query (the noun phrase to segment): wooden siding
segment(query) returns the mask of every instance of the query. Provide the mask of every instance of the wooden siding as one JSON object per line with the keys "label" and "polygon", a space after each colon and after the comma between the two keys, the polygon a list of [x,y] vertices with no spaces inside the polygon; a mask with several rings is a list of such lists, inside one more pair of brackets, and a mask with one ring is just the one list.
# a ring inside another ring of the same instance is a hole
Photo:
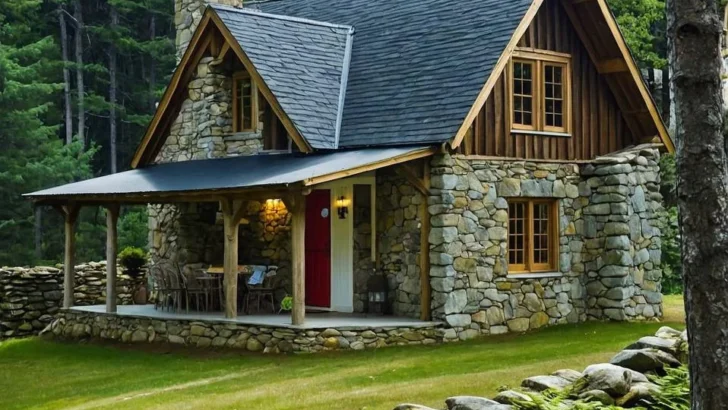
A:
{"label": "wooden siding", "polygon": [[510,110],[508,69],[504,71],[466,136],[457,150],[459,154],[531,159],[560,160],[586,160],[612,152],[635,143],[631,132],[604,76],[599,74],[587,50],[581,42],[559,0],[547,0],[543,4],[530,26],[518,43],[518,47],[541,49],[571,54],[572,95],[571,136],[546,136],[523,133],[511,133],[509,118]]}

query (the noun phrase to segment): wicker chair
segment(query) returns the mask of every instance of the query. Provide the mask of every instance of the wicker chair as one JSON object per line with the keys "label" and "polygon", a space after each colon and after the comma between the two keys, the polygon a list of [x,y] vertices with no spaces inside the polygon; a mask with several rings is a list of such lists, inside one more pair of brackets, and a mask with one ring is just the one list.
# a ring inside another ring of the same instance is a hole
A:
{"label": "wicker chair", "polygon": [[248,314],[251,312],[251,304],[253,298],[256,302],[256,311],[260,311],[262,301],[266,299],[270,300],[272,312],[276,314],[275,295],[275,288],[272,283],[276,275],[276,271],[267,271],[263,270],[262,272],[263,277],[260,283],[254,284],[250,283],[255,274],[247,275],[245,277],[244,285],[246,290],[245,297],[245,309]]}
{"label": "wicker chair", "polygon": [[177,267],[171,261],[163,260],[153,264],[150,270],[153,278],[153,288],[157,295],[155,303],[155,309],[159,308],[168,310],[173,309],[176,311],[181,310],[182,301],[185,295],[185,291],[180,279]]}

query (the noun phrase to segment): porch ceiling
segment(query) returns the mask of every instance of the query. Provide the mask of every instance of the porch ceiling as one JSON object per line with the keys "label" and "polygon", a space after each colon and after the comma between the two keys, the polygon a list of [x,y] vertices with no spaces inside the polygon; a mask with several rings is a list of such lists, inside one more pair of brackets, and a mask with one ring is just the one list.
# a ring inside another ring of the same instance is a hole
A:
{"label": "porch ceiling", "polygon": [[310,186],[407,161],[432,155],[435,151],[430,145],[399,148],[382,148],[310,154],[293,154],[261,155],[177,162],[155,165],[60,186],[23,195],[40,203],[59,204],[75,201],[80,202],[157,203],[193,200],[218,201],[217,195],[242,194],[262,190],[269,192],[286,189],[292,185]]}

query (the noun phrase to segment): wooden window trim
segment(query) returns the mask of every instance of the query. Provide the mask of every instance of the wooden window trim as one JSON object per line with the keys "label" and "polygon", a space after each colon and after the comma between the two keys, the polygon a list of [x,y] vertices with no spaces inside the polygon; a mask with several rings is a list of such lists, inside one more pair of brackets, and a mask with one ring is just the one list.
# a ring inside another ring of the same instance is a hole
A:
{"label": "wooden window trim", "polygon": [[[233,81],[232,105],[233,121],[233,131],[237,133],[240,132],[256,132],[258,127],[259,117],[258,89],[256,84],[248,72],[244,71],[234,73],[232,77]],[[239,112],[240,107],[238,105],[238,83],[242,80],[249,80],[251,83],[251,103],[252,107],[251,114],[252,115],[250,128],[243,129],[241,128]]]}
{"label": "wooden window trim", "polygon": [[[560,243],[559,220],[559,201],[551,198],[508,198],[508,203],[527,203],[526,210],[525,237],[524,241],[525,253],[525,264],[508,264],[508,275],[540,273],[549,273],[559,271],[559,247]],[[535,257],[534,252],[534,204],[546,204],[550,205],[549,224],[549,242],[552,246],[549,250],[549,264],[538,264],[534,262]]]}
{"label": "wooden window trim", "polygon": [[[517,48],[513,53],[508,68],[508,76],[506,80],[508,96],[509,124],[512,132],[525,131],[553,133],[563,136],[570,136],[572,127],[572,85],[571,56],[565,53],[529,48]],[[526,126],[515,123],[513,82],[514,78],[514,66],[516,62],[532,64],[534,73],[533,78],[533,126]],[[545,87],[544,72],[547,65],[564,67],[563,84],[563,127],[545,126]]]}

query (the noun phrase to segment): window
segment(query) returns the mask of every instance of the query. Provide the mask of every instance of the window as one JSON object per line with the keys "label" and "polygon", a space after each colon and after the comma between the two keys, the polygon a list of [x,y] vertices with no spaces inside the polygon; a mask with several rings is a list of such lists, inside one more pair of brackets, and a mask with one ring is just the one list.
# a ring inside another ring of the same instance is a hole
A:
{"label": "window", "polygon": [[257,95],[257,88],[247,72],[237,73],[233,75],[233,128],[234,132],[248,132],[257,130],[258,117],[258,99],[253,97]]}
{"label": "window", "polygon": [[545,132],[567,134],[570,130],[570,112],[571,108],[570,93],[570,57],[566,54],[540,50],[531,50],[517,49],[514,54],[510,67],[510,81],[511,109],[511,130],[516,131],[522,130],[536,132]]}
{"label": "window", "polygon": [[259,106],[261,107],[263,122],[263,149],[267,151],[290,151],[290,140],[284,125],[276,115],[273,110],[262,95],[261,93],[259,96]]}
{"label": "window", "polygon": [[540,272],[553,271],[558,269],[557,263],[558,257],[558,202],[550,199],[510,199],[508,211],[508,248],[507,252],[509,273]]}

